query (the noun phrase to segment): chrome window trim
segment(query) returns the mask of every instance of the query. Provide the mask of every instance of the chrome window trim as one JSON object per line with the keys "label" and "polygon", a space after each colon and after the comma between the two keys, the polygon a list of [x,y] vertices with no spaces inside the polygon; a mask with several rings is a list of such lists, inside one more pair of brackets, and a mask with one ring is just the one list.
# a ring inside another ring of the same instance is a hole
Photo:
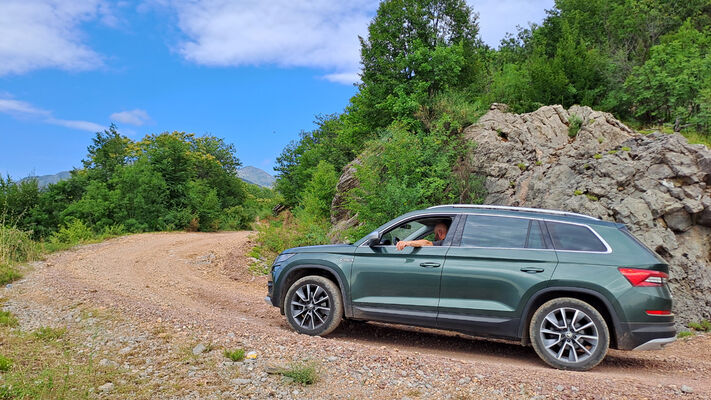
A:
{"label": "chrome window trim", "polygon": [[[490,216],[506,218],[514,218],[540,221],[573,225],[582,226],[590,230],[605,247],[606,251],[565,250],[551,249],[516,248],[496,247],[462,246],[447,246],[453,248],[470,248],[483,249],[506,250],[550,251],[572,253],[599,254],[612,254],[612,249],[608,243],[592,228],[588,225],[580,223],[525,216],[521,216],[503,215],[486,213],[464,212],[454,213],[454,214],[463,215]],[[430,216],[433,217],[441,216],[446,217],[452,217],[451,213],[444,213],[440,215],[436,214],[424,213],[411,216],[411,217],[394,223],[383,229],[381,232],[385,232],[397,225],[417,218]],[[364,243],[359,246],[363,247]]]}
{"label": "chrome window trim", "polygon": [[459,208],[473,208],[480,209],[503,210],[518,211],[553,215],[570,216],[580,217],[598,221],[600,219],[587,215],[578,213],[556,210],[536,208],[520,207],[496,205],[486,205],[464,204],[450,204],[446,205],[439,205],[430,207],[427,209],[448,208],[446,207]]}

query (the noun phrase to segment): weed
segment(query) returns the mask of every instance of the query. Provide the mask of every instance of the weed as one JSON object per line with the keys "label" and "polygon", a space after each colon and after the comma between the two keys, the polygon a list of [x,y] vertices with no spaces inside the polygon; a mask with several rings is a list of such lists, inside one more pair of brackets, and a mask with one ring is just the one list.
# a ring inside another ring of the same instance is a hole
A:
{"label": "weed", "polygon": [[609,149],[608,154],[616,154],[617,152],[617,150],[610,150]]}
{"label": "weed", "polygon": [[602,155],[600,154],[596,154],[592,157],[597,160],[602,158]]}
{"label": "weed", "polygon": [[260,260],[256,260],[258,261],[253,262],[248,266],[248,270],[254,274],[260,276],[269,274],[270,270],[270,269],[269,265],[264,262]]}
{"label": "weed", "polygon": [[517,165],[518,167],[521,171],[525,171],[527,167],[526,168],[526,164],[522,163],[518,163]]}
{"label": "weed", "polygon": [[316,365],[313,363],[292,363],[289,367],[279,370],[278,373],[286,377],[293,379],[294,382],[304,385],[309,385],[315,383],[318,379],[318,371]]}
{"label": "weed", "polygon": [[23,276],[16,269],[6,264],[0,263],[0,285],[4,285],[12,282],[21,278]]}
{"label": "weed", "polygon": [[698,323],[694,322],[689,322],[688,327],[696,331],[703,332],[711,332],[711,322],[707,320],[702,320],[702,321]]}
{"label": "weed", "polygon": [[574,193],[575,196],[579,196],[583,194],[583,191],[579,190],[575,190]]}
{"label": "weed", "polygon": [[0,326],[4,326],[13,327],[18,325],[17,319],[8,311],[4,311],[0,310]]}
{"label": "weed", "polygon": [[576,115],[571,115],[569,119],[569,122],[568,135],[572,138],[576,136],[581,128],[583,123],[582,119]]}
{"label": "weed", "polygon": [[5,372],[9,371],[13,364],[12,360],[0,354],[0,371]]}
{"label": "weed", "polygon": [[535,162],[536,167],[537,166],[538,166],[542,165],[542,161],[538,160]]}
{"label": "weed", "polygon": [[599,198],[591,194],[586,194],[586,197],[591,201],[598,201],[599,199]]}
{"label": "weed", "polygon": [[245,356],[245,350],[243,349],[238,349],[234,350],[225,350],[224,352],[224,356],[228,358],[232,361],[234,362],[238,362],[243,360]]}
{"label": "weed", "polygon": [[679,338],[683,338],[687,337],[694,336],[694,333],[690,331],[682,331],[678,333],[677,337]]}
{"label": "weed", "polygon": [[38,339],[45,341],[52,341],[60,339],[66,332],[66,328],[59,328],[43,327],[38,329],[33,332],[33,336]]}
{"label": "weed", "polygon": [[590,164],[587,164],[587,163],[583,165],[583,167],[586,171],[587,170],[591,168]]}
{"label": "weed", "polygon": [[621,150],[627,152],[631,151],[631,148],[626,146],[625,146],[621,148]]}
{"label": "weed", "polygon": [[604,138],[602,137],[600,137],[597,139],[600,144],[602,144],[604,142]]}

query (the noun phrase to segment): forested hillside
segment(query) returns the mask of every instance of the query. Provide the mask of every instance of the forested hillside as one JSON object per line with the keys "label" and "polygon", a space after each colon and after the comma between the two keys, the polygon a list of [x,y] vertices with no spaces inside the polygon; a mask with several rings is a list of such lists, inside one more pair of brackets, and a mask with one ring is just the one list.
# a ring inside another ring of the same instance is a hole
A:
{"label": "forested hillside", "polygon": [[97,133],[83,162],[83,168],[72,171],[71,178],[41,189],[36,178],[15,182],[8,178],[0,178],[0,283],[11,280],[18,275],[7,265],[32,259],[41,249],[42,243],[52,248],[59,248],[99,238],[133,232],[175,230],[214,231],[220,229],[246,229],[259,213],[269,213],[272,190],[246,183],[237,176],[237,169],[241,165],[233,146],[216,137],[175,132],[150,135],[139,141],[134,141],[122,135],[113,126],[108,130]]}
{"label": "forested hillside", "polygon": [[611,113],[638,129],[652,127],[667,132],[680,131],[693,141],[709,144],[711,131],[711,0],[693,0],[682,2],[659,0],[558,0],[541,24],[523,28],[507,36],[495,50],[483,44],[478,33],[478,14],[463,0],[383,0],[361,43],[361,84],[342,114],[318,116],[316,130],[301,133],[301,138],[285,148],[276,165],[280,174],[276,187],[296,216],[286,224],[275,223],[261,237],[274,251],[292,236],[298,245],[326,240],[335,185],[344,167],[354,159],[355,176],[360,183],[345,200],[345,211],[355,216],[362,225],[351,232],[352,238],[406,211],[438,203],[482,201],[482,180],[462,175],[471,153],[461,135],[463,128],[476,121],[492,102],[507,103],[514,112],[528,112],[548,104],[585,105]]}

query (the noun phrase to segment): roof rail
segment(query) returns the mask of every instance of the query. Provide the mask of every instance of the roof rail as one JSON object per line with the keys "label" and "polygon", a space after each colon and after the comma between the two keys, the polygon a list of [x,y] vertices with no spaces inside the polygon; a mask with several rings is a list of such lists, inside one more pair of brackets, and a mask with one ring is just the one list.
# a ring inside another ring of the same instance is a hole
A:
{"label": "roof rail", "polygon": [[440,205],[429,207],[428,209],[451,207],[460,208],[472,208],[483,209],[500,210],[515,211],[537,213],[553,215],[569,216],[585,218],[594,220],[598,220],[598,218],[583,214],[556,210],[533,208],[508,206],[494,205],[457,204],[448,204],[446,205]]}

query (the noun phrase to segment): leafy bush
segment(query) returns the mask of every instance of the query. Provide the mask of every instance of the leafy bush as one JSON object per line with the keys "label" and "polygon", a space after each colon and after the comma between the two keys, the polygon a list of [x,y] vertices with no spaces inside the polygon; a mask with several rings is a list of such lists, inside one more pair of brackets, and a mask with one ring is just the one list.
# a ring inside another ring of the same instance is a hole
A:
{"label": "leafy bush", "polygon": [[245,357],[245,350],[243,349],[237,349],[233,350],[225,350],[224,352],[224,356],[234,362],[238,362],[243,360]]}
{"label": "leafy bush", "polygon": [[687,337],[694,336],[694,333],[690,331],[680,331],[677,336],[679,338],[683,338]]}
{"label": "leafy bush", "polygon": [[579,116],[575,115],[571,115],[569,118],[568,132],[568,136],[572,138],[576,136],[581,128],[583,123],[583,121]]}
{"label": "leafy bush", "polygon": [[95,237],[95,233],[82,221],[78,219],[71,219],[66,225],[61,227],[58,232],[53,233],[49,240],[51,244],[59,245],[57,244],[74,245],[86,242]]}
{"label": "leafy bush", "polygon": [[314,245],[329,243],[328,234],[330,227],[329,221],[324,218],[319,217],[300,212],[296,209],[295,215],[288,211],[282,212],[278,217],[270,218],[265,221],[258,226],[258,232],[256,240],[260,243],[258,258],[262,259],[265,265],[271,265],[278,254],[287,248]]}

